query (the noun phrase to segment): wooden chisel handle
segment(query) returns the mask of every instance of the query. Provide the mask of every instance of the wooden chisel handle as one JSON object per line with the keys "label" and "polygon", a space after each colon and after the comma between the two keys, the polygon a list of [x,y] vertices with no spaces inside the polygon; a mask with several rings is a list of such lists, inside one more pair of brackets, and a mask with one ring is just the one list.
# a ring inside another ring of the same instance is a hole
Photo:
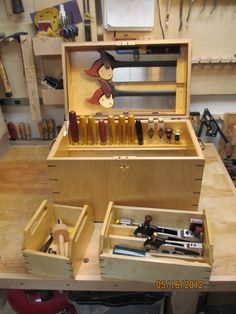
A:
{"label": "wooden chisel handle", "polygon": [[97,140],[97,133],[95,120],[93,116],[89,116],[88,119],[88,128],[89,136],[91,143],[92,144],[96,144]]}
{"label": "wooden chisel handle", "polygon": [[108,126],[109,134],[110,144],[115,144],[116,140],[116,135],[115,124],[115,120],[113,115],[109,115],[108,118]]}
{"label": "wooden chisel handle", "polygon": [[12,97],[12,93],[10,85],[6,72],[5,68],[2,61],[1,56],[0,58],[0,77],[3,84],[4,89],[5,93],[5,96],[8,97]]}
{"label": "wooden chisel handle", "polygon": [[106,144],[106,126],[104,120],[100,120],[98,123],[99,132],[99,136],[100,138],[101,144]]}
{"label": "wooden chisel handle", "polygon": [[129,144],[135,144],[135,120],[133,115],[129,115],[128,118],[128,136]]}
{"label": "wooden chisel handle", "polygon": [[142,124],[140,120],[136,120],[135,126],[136,130],[136,132],[138,143],[139,145],[143,145],[143,133]]}
{"label": "wooden chisel handle", "polygon": [[80,116],[79,121],[79,127],[80,139],[82,144],[88,144],[87,129],[86,121],[86,117],[84,116]]}
{"label": "wooden chisel handle", "polygon": [[74,111],[70,111],[69,114],[69,130],[72,144],[78,144],[79,138],[79,133],[77,119],[76,112]]}
{"label": "wooden chisel handle", "polygon": [[118,130],[119,136],[119,142],[120,144],[124,144],[125,142],[125,117],[124,115],[120,115],[119,117],[118,128],[119,132]]}

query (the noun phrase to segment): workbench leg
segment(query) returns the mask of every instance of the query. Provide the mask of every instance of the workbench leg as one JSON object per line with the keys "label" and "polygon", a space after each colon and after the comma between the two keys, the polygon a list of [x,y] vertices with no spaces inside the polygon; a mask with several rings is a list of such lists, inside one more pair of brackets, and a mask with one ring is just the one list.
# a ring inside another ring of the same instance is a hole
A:
{"label": "workbench leg", "polygon": [[173,292],[171,296],[171,305],[172,309],[171,314],[196,314],[196,312],[199,296],[199,292],[195,291],[196,292],[190,291],[192,292]]}

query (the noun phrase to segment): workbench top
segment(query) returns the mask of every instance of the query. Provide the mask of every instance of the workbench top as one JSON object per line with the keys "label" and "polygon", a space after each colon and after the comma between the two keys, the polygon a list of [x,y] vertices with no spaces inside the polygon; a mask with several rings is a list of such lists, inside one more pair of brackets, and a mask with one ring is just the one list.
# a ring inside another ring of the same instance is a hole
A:
{"label": "workbench top", "polygon": [[[52,200],[52,193],[48,173],[46,158],[49,152],[48,146],[14,145],[10,147],[0,162],[0,281],[0,288],[45,289],[84,290],[148,291],[156,291],[154,283],[149,283],[102,279],[99,273],[98,254],[99,236],[101,224],[97,223],[88,248],[86,256],[90,261],[83,264],[75,280],[66,280],[27,274],[21,252],[23,231],[30,218],[44,199]],[[208,209],[211,217],[214,246],[214,260],[210,282],[209,291],[236,290],[236,251],[235,247],[236,239],[236,190],[216,150],[212,144],[207,144],[204,153],[206,160],[199,210]]]}

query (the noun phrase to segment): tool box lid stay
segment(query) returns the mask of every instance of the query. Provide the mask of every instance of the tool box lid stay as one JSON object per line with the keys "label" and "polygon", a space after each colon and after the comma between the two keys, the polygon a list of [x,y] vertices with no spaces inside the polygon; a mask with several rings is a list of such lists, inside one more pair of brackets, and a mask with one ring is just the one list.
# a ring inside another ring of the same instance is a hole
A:
{"label": "tool box lid stay", "polygon": [[189,114],[191,59],[191,40],[180,39],[180,40],[125,41],[98,42],[88,43],[64,43],[62,46],[62,54],[65,96],[65,114],[67,121],[69,111],[74,111],[79,115],[106,116],[110,114],[116,115],[123,114],[132,114],[142,117],[156,116],[176,118],[187,118]]}

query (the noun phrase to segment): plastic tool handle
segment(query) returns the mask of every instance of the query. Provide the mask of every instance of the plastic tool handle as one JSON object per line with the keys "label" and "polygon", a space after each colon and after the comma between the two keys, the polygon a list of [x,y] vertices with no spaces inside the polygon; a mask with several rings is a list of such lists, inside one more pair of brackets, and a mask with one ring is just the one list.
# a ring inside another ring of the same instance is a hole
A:
{"label": "plastic tool handle", "polygon": [[4,89],[5,93],[5,96],[8,97],[12,97],[12,93],[8,78],[6,73],[5,68],[3,64],[1,57],[0,59],[0,77],[3,84]]}
{"label": "plastic tool handle", "polygon": [[22,13],[24,12],[24,8],[23,4],[21,0],[12,0],[12,5],[13,13],[16,14]]}

